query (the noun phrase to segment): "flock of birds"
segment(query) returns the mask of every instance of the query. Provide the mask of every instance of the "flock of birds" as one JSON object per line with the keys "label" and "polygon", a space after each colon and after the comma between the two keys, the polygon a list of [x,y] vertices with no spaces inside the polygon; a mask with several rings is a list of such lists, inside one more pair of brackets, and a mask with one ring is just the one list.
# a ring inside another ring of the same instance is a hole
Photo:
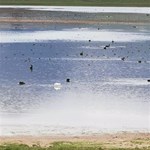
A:
{"label": "flock of birds", "polygon": [[[106,44],[103,48],[105,50],[109,49],[111,46],[111,44],[114,44],[115,42],[113,39],[110,44]],[[56,90],[61,88],[61,84],[59,83],[54,83],[54,87]],[[33,72],[33,65],[31,64],[29,68],[30,71]],[[125,61],[126,59],[127,57],[128,59],[128,56],[124,57],[126,56],[120,58],[122,59],[120,60]],[[82,50],[82,53],[81,51],[79,55],[82,57],[84,56],[84,52]],[[21,82],[20,80],[19,85],[25,85],[26,83],[22,81]],[[71,82],[71,80],[72,79],[68,78],[66,80],[67,83]],[[136,61],[139,63],[142,63],[142,61],[140,60]],[[147,82],[150,82],[150,79],[147,79]],[[93,42],[90,40],[88,40],[88,42]],[[114,55],[116,55],[115,52]],[[33,45],[35,45],[34,43]],[[30,59],[29,60],[30,62]]]}
{"label": "flock of birds", "polygon": [[[113,40],[108,44],[106,44],[103,48],[103,50],[107,50],[112,47],[110,46],[116,43],[115,42],[114,40]],[[30,72],[33,72],[34,68],[33,64],[30,64],[29,68]],[[124,56],[120,58],[123,62],[124,60],[125,62],[126,58],[128,58],[128,56]],[[82,50],[79,54],[81,57],[85,56],[85,54]],[[25,85],[26,83],[23,81],[21,81],[17,84],[21,85]],[[72,79],[68,78],[66,80],[67,83],[71,82],[71,80]],[[141,63],[142,63],[142,60],[139,60],[136,62]],[[93,42],[91,41],[93,40],[88,40],[89,43]],[[150,79],[147,79],[147,82],[150,82]],[[37,44],[33,43],[33,47],[34,46]],[[30,58],[28,58],[29,63],[30,62]],[[136,28],[136,26],[133,26],[133,28]],[[114,57],[116,54],[117,53],[114,53]],[[34,51],[32,49],[29,50]],[[97,29],[100,30],[100,28]],[[113,50],[112,50],[113,52],[115,51]],[[25,55],[23,54],[22,54],[23,56]],[[7,58],[7,57],[8,56],[4,57]],[[24,61],[27,62],[27,60]],[[14,55],[16,55],[15,53]],[[33,53],[34,55],[34,52]],[[40,60],[40,57],[39,58]]]}

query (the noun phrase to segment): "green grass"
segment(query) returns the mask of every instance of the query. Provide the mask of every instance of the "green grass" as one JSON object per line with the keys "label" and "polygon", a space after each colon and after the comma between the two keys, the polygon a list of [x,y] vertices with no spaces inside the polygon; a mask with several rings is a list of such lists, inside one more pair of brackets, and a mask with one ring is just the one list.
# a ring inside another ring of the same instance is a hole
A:
{"label": "green grass", "polygon": [[100,144],[88,143],[81,143],[77,142],[79,143],[65,142],[56,142],[54,143],[50,146],[46,148],[36,145],[34,145],[30,147],[26,145],[22,144],[8,144],[2,145],[0,146],[0,150],[149,150],[150,146],[149,148],[140,148],[142,149],[138,148],[107,148],[107,149],[103,147],[104,146]]}
{"label": "green grass", "polygon": [[148,6],[146,7],[150,6],[150,0],[0,0],[0,5],[54,5],[65,6],[63,5],[70,6],[140,6],[138,7],[143,6]]}

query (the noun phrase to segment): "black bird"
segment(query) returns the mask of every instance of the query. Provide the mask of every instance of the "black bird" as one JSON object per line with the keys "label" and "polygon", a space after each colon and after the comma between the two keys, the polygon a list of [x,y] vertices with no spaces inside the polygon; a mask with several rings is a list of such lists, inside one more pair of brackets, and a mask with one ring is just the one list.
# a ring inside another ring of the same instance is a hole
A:
{"label": "black bird", "polygon": [[110,47],[110,44],[109,44],[104,47]]}
{"label": "black bird", "polygon": [[106,51],[106,46],[104,48]]}
{"label": "black bird", "polygon": [[83,52],[82,53],[81,51],[80,56],[83,56]]}
{"label": "black bird", "polygon": [[32,73],[33,69],[33,65],[30,66],[30,70]]}
{"label": "black bird", "polygon": [[123,57],[120,59],[124,61],[125,59],[125,57]]}
{"label": "black bird", "polygon": [[20,81],[19,84],[20,85],[25,85],[25,82]]}
{"label": "black bird", "polygon": [[66,82],[70,82],[70,79],[68,78],[67,77]]}

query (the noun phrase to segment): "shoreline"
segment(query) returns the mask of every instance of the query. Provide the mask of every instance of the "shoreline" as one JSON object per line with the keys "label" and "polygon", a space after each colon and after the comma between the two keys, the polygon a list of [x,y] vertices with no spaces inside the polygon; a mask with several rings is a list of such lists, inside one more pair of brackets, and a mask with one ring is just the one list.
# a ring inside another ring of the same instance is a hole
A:
{"label": "shoreline", "polygon": [[139,25],[146,24],[150,24],[150,10],[147,8],[135,8],[137,7],[129,8],[124,8],[118,7],[120,8],[112,7],[105,7],[107,8],[101,7],[59,7],[61,6],[55,7],[54,6],[48,7],[39,6],[41,7],[34,6],[22,7],[11,6],[10,7],[4,7],[0,6],[0,23],[45,23],[68,24],[85,24],[90,25],[99,24],[97,25],[104,24],[132,24],[130,25],[135,24]]}
{"label": "shoreline", "polygon": [[132,22],[124,21],[125,22],[117,20],[113,21],[101,20],[103,21],[99,20],[96,21],[92,20],[52,20],[54,19],[50,20],[41,20],[43,19],[39,20],[33,19],[34,20],[30,19],[13,19],[15,18],[7,19],[1,19],[0,17],[0,23],[42,23],[46,24],[53,23],[68,24],[90,24],[88,25],[97,24],[121,24],[132,25],[136,24],[138,25],[149,24],[149,22],[143,22],[145,21],[141,22],[135,21]]}
{"label": "shoreline", "polygon": [[114,146],[122,148],[133,148],[137,147],[141,148],[144,147],[148,147],[150,143],[150,133],[142,133],[136,132],[138,133],[125,132],[121,132],[123,133],[113,133],[115,134],[105,133],[97,135],[92,135],[74,136],[61,135],[51,136],[52,135],[46,136],[0,136],[0,145],[2,145],[6,143],[13,144],[13,143],[20,144],[25,144],[29,146],[31,146],[35,144],[39,145],[43,147],[47,147],[56,142],[72,142],[74,143],[79,142],[87,143],[85,142],[96,143],[100,143],[106,147],[109,147],[107,148]]}

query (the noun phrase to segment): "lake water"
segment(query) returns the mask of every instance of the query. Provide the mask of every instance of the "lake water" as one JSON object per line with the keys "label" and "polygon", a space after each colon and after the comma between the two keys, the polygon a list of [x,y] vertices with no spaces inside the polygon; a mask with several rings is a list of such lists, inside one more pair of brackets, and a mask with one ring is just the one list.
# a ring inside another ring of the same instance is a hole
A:
{"label": "lake water", "polygon": [[[0,32],[0,135],[60,135],[64,134],[69,135],[80,135],[109,132],[128,131],[150,132],[150,82],[147,81],[150,79],[150,29],[149,25],[138,25],[135,27],[131,25],[121,25],[117,24],[111,25],[107,24],[99,26],[77,25],[69,24],[66,26],[63,24],[47,24],[44,28],[40,25],[39,27],[33,24],[8,24],[1,25]],[[19,82],[24,82],[26,85],[19,85]],[[59,83],[60,86],[56,87],[54,83]],[[68,78],[71,82],[65,82]],[[31,64],[33,67],[31,70]]]}

